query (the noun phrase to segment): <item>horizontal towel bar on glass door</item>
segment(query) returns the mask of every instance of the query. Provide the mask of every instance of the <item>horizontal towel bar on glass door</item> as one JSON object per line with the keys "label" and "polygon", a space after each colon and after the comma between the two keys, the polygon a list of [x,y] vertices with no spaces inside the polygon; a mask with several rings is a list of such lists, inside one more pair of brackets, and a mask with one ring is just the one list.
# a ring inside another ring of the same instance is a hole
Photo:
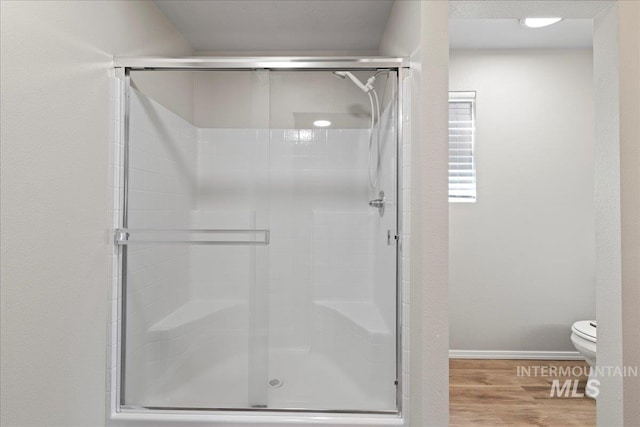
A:
{"label": "horizontal towel bar on glass door", "polygon": [[[124,229],[116,229],[114,235],[114,243],[117,245],[145,244],[149,245],[156,244],[177,244],[200,245],[268,245],[270,242],[270,229],[177,229],[173,230],[167,229]],[[223,235],[228,238],[224,240],[211,238],[212,235]],[[234,239],[229,239],[230,236],[237,237]]]}

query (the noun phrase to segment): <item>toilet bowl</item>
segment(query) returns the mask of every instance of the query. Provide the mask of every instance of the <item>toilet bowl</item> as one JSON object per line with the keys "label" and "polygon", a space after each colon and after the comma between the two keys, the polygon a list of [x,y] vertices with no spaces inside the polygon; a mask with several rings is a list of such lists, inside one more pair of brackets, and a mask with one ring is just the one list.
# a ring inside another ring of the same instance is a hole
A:
{"label": "toilet bowl", "polygon": [[[576,349],[580,352],[589,365],[590,369],[588,384],[593,384],[592,380],[596,379],[595,375],[596,367],[596,321],[582,320],[574,323],[571,328],[571,340]],[[598,392],[588,386],[585,391],[585,395],[595,399]]]}

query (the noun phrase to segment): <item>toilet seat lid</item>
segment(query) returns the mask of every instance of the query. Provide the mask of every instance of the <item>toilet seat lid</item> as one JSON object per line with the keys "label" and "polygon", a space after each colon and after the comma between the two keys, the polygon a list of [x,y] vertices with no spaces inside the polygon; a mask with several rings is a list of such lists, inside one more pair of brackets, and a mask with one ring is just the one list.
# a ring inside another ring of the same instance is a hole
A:
{"label": "toilet seat lid", "polygon": [[573,324],[572,329],[573,332],[585,339],[595,342],[597,337],[596,327],[591,324],[595,321],[584,320],[582,321],[578,321]]}

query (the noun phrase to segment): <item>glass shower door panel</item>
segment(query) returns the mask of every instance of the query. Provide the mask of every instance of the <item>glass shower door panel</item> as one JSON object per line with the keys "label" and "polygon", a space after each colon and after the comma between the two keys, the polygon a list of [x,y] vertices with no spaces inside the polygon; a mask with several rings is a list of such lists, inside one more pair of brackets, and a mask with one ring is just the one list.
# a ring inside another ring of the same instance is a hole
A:
{"label": "glass shower door panel", "polygon": [[[266,405],[266,300],[263,296],[267,285],[270,235],[268,202],[263,189],[269,178],[269,134],[259,128],[233,129],[222,127],[206,116],[184,117],[170,109],[172,103],[155,90],[162,86],[151,80],[151,72],[132,72],[129,119],[128,198],[125,229],[120,235],[125,267],[123,271],[124,311],[124,339],[122,404],[127,407],[202,409],[262,407]],[[244,75],[203,72],[166,73],[161,78],[187,80],[202,88],[223,84],[229,79],[243,80],[247,85],[247,101],[252,108],[248,118],[257,124],[268,116],[268,79],[263,73],[247,71]],[[201,111],[213,111],[234,101],[232,94],[200,99]],[[164,99],[164,106],[155,99]]]}
{"label": "glass shower door panel", "polygon": [[[270,206],[272,235],[269,286],[269,341],[268,408],[358,411],[396,411],[396,238],[396,86],[397,76],[392,72],[378,73],[374,86],[379,99],[380,120],[374,112],[375,128],[371,129],[371,106],[368,95],[349,79],[341,79],[329,71],[272,71],[270,88],[271,168]],[[376,71],[355,71],[353,77],[365,83]],[[380,198],[384,191],[383,210],[370,206],[369,201]],[[317,119],[331,122],[325,127],[316,126]]]}

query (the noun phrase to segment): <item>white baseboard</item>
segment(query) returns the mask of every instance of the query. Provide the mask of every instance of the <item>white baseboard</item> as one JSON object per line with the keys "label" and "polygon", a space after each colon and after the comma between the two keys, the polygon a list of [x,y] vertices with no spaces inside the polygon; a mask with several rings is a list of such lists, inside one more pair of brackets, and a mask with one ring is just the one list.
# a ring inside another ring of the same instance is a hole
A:
{"label": "white baseboard", "polygon": [[521,359],[544,360],[585,360],[578,351],[527,351],[477,350],[449,350],[449,358],[454,359]]}

